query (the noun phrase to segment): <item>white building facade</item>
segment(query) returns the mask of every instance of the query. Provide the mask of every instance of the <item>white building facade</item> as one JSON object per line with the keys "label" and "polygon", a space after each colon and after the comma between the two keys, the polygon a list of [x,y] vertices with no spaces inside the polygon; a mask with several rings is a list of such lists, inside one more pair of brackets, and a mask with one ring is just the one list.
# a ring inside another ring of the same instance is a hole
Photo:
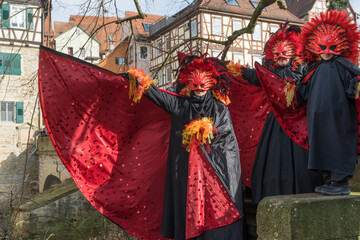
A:
{"label": "white building facade", "polygon": [[100,43],[80,27],[76,26],[61,34],[55,38],[55,50],[78,58],[87,61],[91,63],[98,63],[100,58]]}

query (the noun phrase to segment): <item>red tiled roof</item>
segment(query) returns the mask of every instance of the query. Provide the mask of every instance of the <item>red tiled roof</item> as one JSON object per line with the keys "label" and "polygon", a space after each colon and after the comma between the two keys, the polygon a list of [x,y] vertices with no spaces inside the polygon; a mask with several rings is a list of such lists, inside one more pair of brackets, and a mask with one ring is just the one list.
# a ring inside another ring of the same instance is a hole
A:
{"label": "red tiled roof", "polygon": [[[200,8],[205,9],[221,11],[239,14],[242,14],[250,16],[252,15],[255,9],[250,0],[237,0],[239,6],[233,6],[229,5],[223,0],[202,0],[199,6]],[[263,11],[260,17],[279,20],[283,20],[293,22],[297,22],[302,23],[303,21],[294,15],[290,12],[286,10],[280,9],[278,5],[275,3],[265,8],[268,11]],[[259,2],[259,0],[255,0],[254,2]]]}
{"label": "red tiled roof", "polygon": [[[147,13],[144,19],[137,19],[133,21],[133,25],[134,33],[137,37],[147,37],[149,36],[149,32],[146,32],[144,28],[143,23],[149,23],[151,24],[156,22],[163,18],[163,16],[148,14]],[[135,12],[126,11],[125,16],[125,18],[135,16],[139,13]]]}
{"label": "red tiled roof", "polygon": [[126,57],[126,52],[128,45],[128,41],[123,41],[108,55],[106,57],[98,66],[99,66],[113,72],[118,73],[123,73],[127,71],[128,69],[128,65],[117,65],[115,61],[115,58],[118,57]]}

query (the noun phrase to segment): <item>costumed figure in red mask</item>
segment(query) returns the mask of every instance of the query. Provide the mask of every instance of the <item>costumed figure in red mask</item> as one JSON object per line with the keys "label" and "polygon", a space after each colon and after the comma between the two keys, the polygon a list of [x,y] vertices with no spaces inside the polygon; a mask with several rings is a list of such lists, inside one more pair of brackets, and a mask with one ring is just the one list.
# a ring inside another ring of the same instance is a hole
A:
{"label": "costumed figure in red mask", "polygon": [[[358,142],[359,135],[357,110],[359,103],[357,96],[360,71],[357,66],[359,54],[358,46],[360,37],[356,24],[349,18],[346,11],[335,11],[329,10],[313,18],[302,27],[302,34],[299,42],[305,52],[305,56],[310,65],[308,72],[297,86],[282,83],[278,76],[272,76],[271,83],[266,79],[262,82],[269,101],[280,123],[291,138],[302,146],[309,148],[309,158],[308,169],[319,170],[322,174],[325,184],[315,188],[315,192],[330,195],[343,195],[350,194],[348,181],[354,173],[359,151]],[[261,74],[268,74],[267,70],[260,68]]]}
{"label": "costumed figure in red mask", "polygon": [[354,173],[357,161],[358,131],[358,122],[356,104],[354,100],[357,90],[359,80],[360,70],[356,65],[358,64],[360,35],[356,23],[349,19],[346,11],[335,11],[329,10],[312,19],[303,26],[303,34],[301,38],[301,42],[306,51],[307,56],[310,61],[316,61],[311,67],[312,75],[298,85],[297,101],[307,103],[307,121],[309,148],[309,169],[322,170],[325,185],[315,188],[316,192],[328,195],[335,195],[350,194],[348,181]]}
{"label": "costumed figure in red mask", "polygon": [[[259,203],[261,199],[267,196],[314,192],[314,187],[322,184],[321,176],[318,174],[307,169],[308,159],[308,150],[304,148],[295,142],[289,137],[280,124],[270,105],[262,130],[260,138],[258,142],[252,170],[251,179],[251,187],[252,199],[254,203]],[[304,75],[306,68],[301,58],[300,46],[297,42],[301,31],[299,27],[295,26],[290,26],[290,28],[287,23],[281,26],[279,30],[271,35],[264,48],[264,65],[273,75],[277,75],[284,83],[291,82],[291,83],[298,82]],[[260,80],[263,78],[268,78],[268,75],[258,74],[255,69],[245,68],[240,67],[239,81],[242,78],[248,81],[249,84],[258,87],[259,94],[265,97]],[[262,105],[269,105],[267,102]]]}
{"label": "costumed figure in red mask", "polygon": [[[228,93],[231,74],[224,63],[216,58],[179,54],[180,65],[176,82],[177,93],[161,90],[152,84],[152,80],[140,70],[131,69],[128,74],[115,74],[82,61],[43,47],[40,54],[39,83],[41,103],[45,121],[50,137],[59,156],[81,191],[94,207],[111,220],[139,239],[243,239],[243,209],[241,175],[238,144],[235,136],[229,111],[226,105],[229,103]],[[133,100],[138,103],[133,103],[128,96],[129,91]]]}

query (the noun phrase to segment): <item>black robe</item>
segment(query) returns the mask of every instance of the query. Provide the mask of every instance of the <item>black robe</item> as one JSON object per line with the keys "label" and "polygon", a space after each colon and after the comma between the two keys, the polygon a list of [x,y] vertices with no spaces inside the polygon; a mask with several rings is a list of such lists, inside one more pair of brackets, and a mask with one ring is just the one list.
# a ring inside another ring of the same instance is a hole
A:
{"label": "black robe", "polygon": [[303,101],[307,103],[307,120],[309,144],[309,169],[324,170],[347,175],[353,175],[357,161],[358,129],[358,122],[356,106],[354,100],[357,84],[359,80],[353,72],[360,70],[350,61],[341,57],[334,57],[330,60],[316,63],[317,68],[311,78],[305,83],[299,84],[297,95],[299,101]]}
{"label": "black robe", "polygon": [[[283,129],[272,111],[268,115],[264,124],[261,136],[258,145],[254,162],[251,181],[252,191],[252,199],[254,203],[259,203],[264,197],[269,196],[314,192],[315,187],[322,184],[322,179],[320,175],[307,169],[308,159],[308,151],[293,141],[286,133]],[[294,79],[298,81],[302,78],[306,67],[303,65],[299,66],[295,71],[292,71],[292,66],[290,62],[285,66],[272,69],[270,70],[283,79],[290,78]],[[244,69],[243,76],[251,85],[262,87],[254,69]]]}
{"label": "black robe", "polygon": [[240,161],[239,151],[237,142],[232,125],[230,114],[227,107],[219,101],[213,98],[210,91],[203,97],[199,98],[195,96],[187,97],[178,97],[161,91],[154,86],[148,89],[145,96],[166,111],[171,114],[171,127],[168,156],[162,225],[161,234],[166,237],[177,239],[185,239],[186,200],[187,194],[188,166],[189,153],[182,145],[182,132],[187,124],[192,120],[204,117],[212,117],[215,125],[218,131],[218,137],[213,139],[210,145],[210,152],[208,155],[204,149],[204,153],[242,217],[241,219],[229,225],[204,232],[198,239],[243,239],[243,213],[242,191]]}

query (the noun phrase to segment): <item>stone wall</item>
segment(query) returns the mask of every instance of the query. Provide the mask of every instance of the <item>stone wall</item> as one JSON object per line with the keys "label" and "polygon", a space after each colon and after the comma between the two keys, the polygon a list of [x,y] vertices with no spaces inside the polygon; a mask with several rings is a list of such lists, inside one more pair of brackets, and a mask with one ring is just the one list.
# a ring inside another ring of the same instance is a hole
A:
{"label": "stone wall", "polygon": [[61,186],[45,191],[34,198],[26,204],[21,206],[21,213],[17,220],[17,226],[18,237],[25,239],[52,239],[51,236],[55,237],[54,239],[70,240],[77,239],[92,239],[100,240],[111,239],[134,240],[136,239],[121,228],[109,221],[94,208],[89,203],[77,188],[74,182],[69,182]]}
{"label": "stone wall", "polygon": [[38,92],[37,81],[37,75],[39,48],[28,47],[0,46],[0,52],[17,54],[21,54],[21,75],[0,75],[0,97],[1,101],[10,102],[24,102],[24,123],[17,123],[13,121],[0,121],[0,192],[8,192],[12,191],[21,185],[23,177],[25,164],[27,143],[29,136],[29,149],[26,178],[34,184],[38,180],[33,178],[33,174],[38,174],[37,170],[38,162],[37,158],[33,153],[35,146],[35,137],[41,125],[40,109],[37,97]]}
{"label": "stone wall", "polygon": [[326,196],[319,194],[313,193],[311,194],[303,194],[266,197],[259,203],[257,211],[257,226],[258,240],[308,240],[306,239],[320,240],[324,239],[331,240],[339,239],[346,240],[355,240],[360,239],[360,196],[353,195],[345,196]]}
{"label": "stone wall", "polygon": [[49,178],[49,176],[53,176],[63,182],[67,179],[72,178],[68,172],[55,151],[53,146],[48,136],[43,136],[38,138],[38,145],[37,154],[39,158],[39,177],[38,175],[39,183],[39,192],[43,192],[45,183]]}

